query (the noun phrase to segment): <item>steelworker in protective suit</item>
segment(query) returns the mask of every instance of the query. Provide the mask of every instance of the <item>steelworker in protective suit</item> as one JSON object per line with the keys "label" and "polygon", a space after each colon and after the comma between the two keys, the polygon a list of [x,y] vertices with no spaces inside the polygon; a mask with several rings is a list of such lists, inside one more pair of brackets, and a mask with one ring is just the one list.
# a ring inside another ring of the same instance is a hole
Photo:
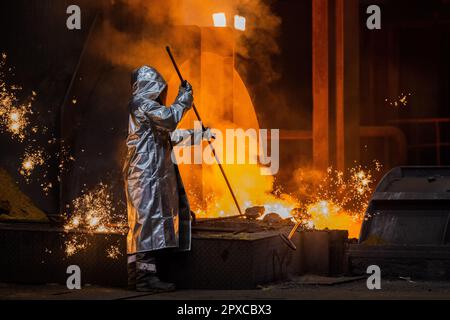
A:
{"label": "steelworker in protective suit", "polygon": [[[168,107],[164,106],[168,84],[153,67],[143,66],[133,71],[131,82],[133,92],[129,107],[129,125],[127,141],[128,153],[124,168],[129,230],[127,241],[129,287],[138,291],[170,291],[175,289],[174,285],[163,282],[159,279],[156,267],[154,251],[169,248],[176,248],[183,251],[190,250],[191,238],[191,214],[189,204],[177,166],[170,158],[173,146],[183,141],[186,136],[194,136],[193,130],[175,130],[186,111],[191,108],[193,101],[193,91],[191,85],[186,81],[180,85],[178,95],[172,105]],[[211,139],[211,132],[208,128],[203,134],[204,138]]]}

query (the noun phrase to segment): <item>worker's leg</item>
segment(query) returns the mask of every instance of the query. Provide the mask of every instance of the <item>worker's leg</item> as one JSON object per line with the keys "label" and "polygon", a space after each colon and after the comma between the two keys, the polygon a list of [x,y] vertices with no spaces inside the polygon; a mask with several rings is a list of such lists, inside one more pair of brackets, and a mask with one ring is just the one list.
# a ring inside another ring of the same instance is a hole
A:
{"label": "worker's leg", "polygon": [[136,290],[139,291],[164,292],[176,290],[174,284],[162,282],[159,278],[157,274],[156,261],[154,254],[151,252],[146,252],[142,253],[136,253]]}

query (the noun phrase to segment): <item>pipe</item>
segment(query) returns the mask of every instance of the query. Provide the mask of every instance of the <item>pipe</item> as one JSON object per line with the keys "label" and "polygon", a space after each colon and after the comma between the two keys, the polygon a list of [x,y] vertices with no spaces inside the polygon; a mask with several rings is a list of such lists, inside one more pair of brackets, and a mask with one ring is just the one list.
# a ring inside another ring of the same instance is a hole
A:
{"label": "pipe", "polygon": [[360,136],[368,138],[384,138],[388,137],[393,139],[395,143],[398,156],[398,160],[399,164],[405,164],[407,157],[407,140],[405,134],[399,128],[391,126],[360,126]]}

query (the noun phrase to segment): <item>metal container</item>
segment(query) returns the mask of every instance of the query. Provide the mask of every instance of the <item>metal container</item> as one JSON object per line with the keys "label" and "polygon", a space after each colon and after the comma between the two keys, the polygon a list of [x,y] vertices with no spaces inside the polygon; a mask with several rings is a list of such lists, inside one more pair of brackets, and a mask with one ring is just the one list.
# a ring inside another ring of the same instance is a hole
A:
{"label": "metal container", "polygon": [[358,244],[350,246],[349,253],[349,262],[353,271],[357,273],[364,273],[367,267],[372,264],[380,266],[385,276],[412,276],[416,278],[435,279],[450,279],[450,236],[449,232],[450,210],[450,167],[400,167],[392,170],[384,177],[377,187],[367,209]]}
{"label": "metal container", "polygon": [[[291,275],[299,275],[301,267],[301,254],[288,248],[279,237],[279,232],[289,232],[290,227],[285,225],[267,227],[260,221],[253,221],[241,219],[234,220],[225,220],[211,221],[207,223],[199,223],[194,229],[192,245],[192,251],[188,253],[167,254],[160,256],[159,264],[165,280],[175,282],[178,288],[193,289],[253,289],[260,285],[280,280],[286,279]],[[301,244],[300,234],[298,232],[294,237],[293,241],[300,246]]]}
{"label": "metal container", "polygon": [[[65,284],[68,276],[66,272],[68,266],[75,265],[80,267],[82,284],[93,284],[111,286],[125,286],[127,277],[125,247],[125,237],[120,234],[88,233],[82,232],[65,232],[64,229],[44,224],[0,223],[0,251],[2,255],[0,262],[0,282],[36,284],[54,283]],[[65,241],[73,236],[79,236],[90,243],[85,249],[71,256],[67,256],[65,252]],[[112,246],[116,246],[121,253],[115,260],[107,257],[107,249]]]}

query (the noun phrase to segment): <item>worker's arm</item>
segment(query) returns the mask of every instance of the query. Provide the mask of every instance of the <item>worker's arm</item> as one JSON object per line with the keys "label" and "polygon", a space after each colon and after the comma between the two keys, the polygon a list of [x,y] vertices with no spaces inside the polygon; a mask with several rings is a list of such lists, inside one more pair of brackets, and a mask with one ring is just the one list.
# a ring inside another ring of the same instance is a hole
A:
{"label": "worker's arm", "polygon": [[158,129],[171,132],[174,131],[185,113],[192,107],[193,99],[193,91],[191,85],[187,81],[180,85],[178,95],[173,104],[169,107],[160,104],[156,101],[148,99],[141,104],[140,109],[143,113],[148,121]]}
{"label": "worker's arm", "polygon": [[216,137],[209,128],[207,128],[202,134],[201,130],[189,129],[178,129],[172,132],[171,137],[172,145],[181,146],[186,146],[199,145],[203,139],[210,141]]}

